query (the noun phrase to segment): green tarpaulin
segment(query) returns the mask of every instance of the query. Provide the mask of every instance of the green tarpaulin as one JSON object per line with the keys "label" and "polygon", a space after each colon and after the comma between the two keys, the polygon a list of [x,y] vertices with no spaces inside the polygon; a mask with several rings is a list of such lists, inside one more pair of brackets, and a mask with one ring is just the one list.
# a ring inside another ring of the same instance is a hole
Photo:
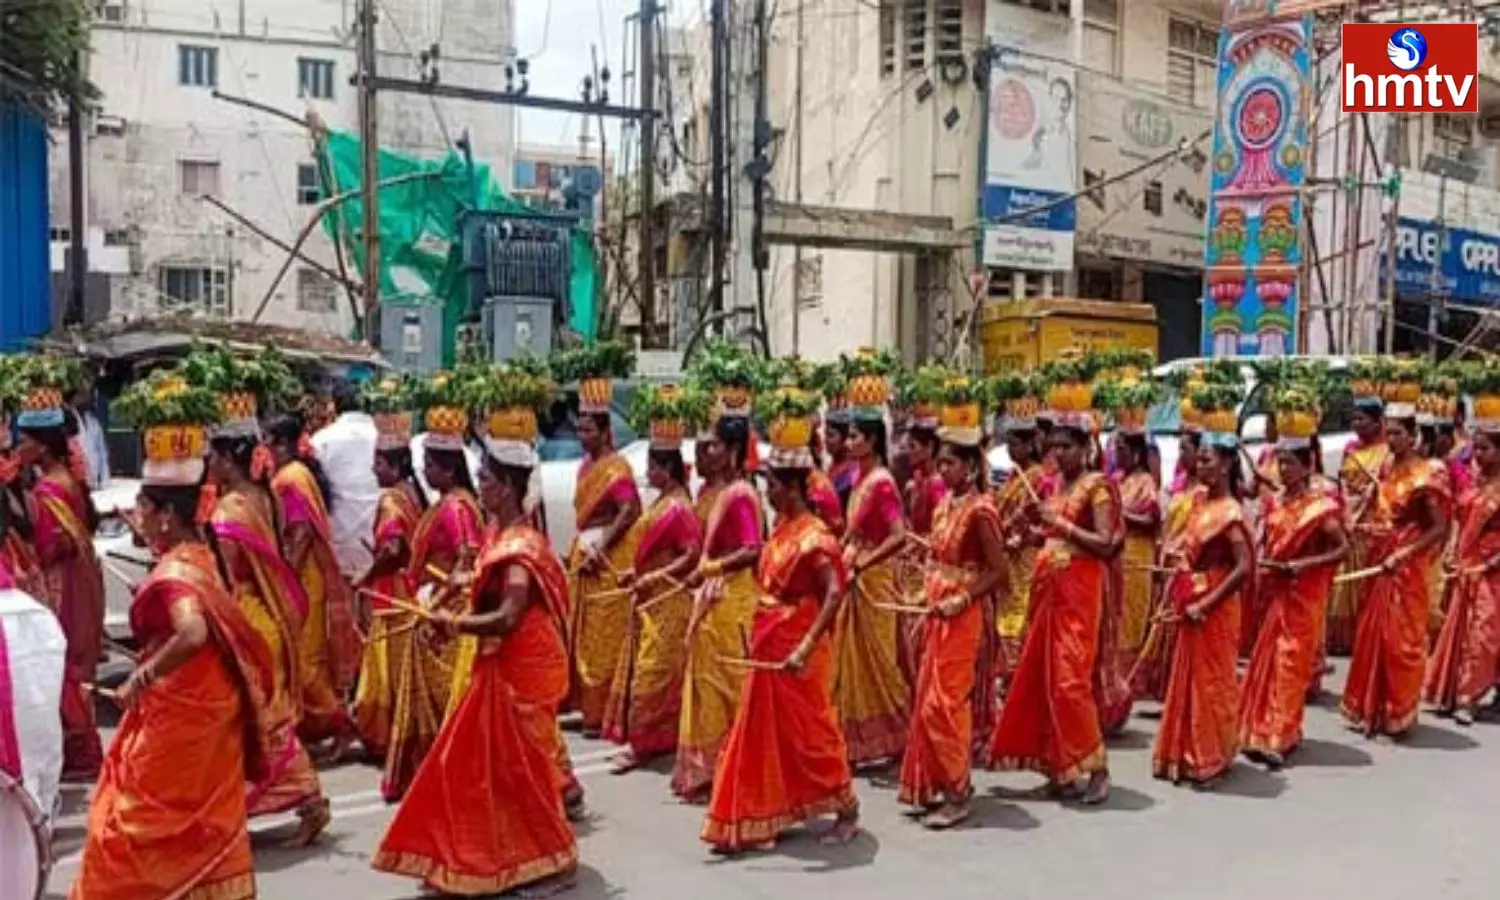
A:
{"label": "green tarpaulin", "polygon": [[[449,331],[444,340],[446,362],[451,362],[453,336],[451,332],[468,303],[461,265],[458,223],[462,212],[473,207],[475,197],[480,211],[521,212],[531,208],[507,196],[493,177],[489,166],[475,162],[472,173],[461,155],[451,151],[440,161],[421,159],[382,149],[378,161],[380,181],[428,173],[380,190],[381,266],[380,295],[383,301],[441,304]],[[597,273],[588,232],[575,228],[571,241],[571,329],[590,339],[595,333]],[[347,132],[329,131],[321,179],[334,193],[357,189],[361,182],[362,158],[359,138]],[[363,223],[363,202],[354,196],[322,221],[329,235],[350,250],[357,268],[363,269],[363,242],[355,238]]]}

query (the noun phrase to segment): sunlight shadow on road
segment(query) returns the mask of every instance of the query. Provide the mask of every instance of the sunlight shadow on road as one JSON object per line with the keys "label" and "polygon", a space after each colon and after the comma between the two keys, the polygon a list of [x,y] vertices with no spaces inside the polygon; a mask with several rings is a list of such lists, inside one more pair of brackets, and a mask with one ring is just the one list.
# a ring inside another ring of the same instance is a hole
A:
{"label": "sunlight shadow on road", "polygon": [[1244,763],[1237,763],[1213,788],[1211,792],[1222,795],[1258,799],[1273,799],[1280,796],[1286,789],[1286,781],[1281,775],[1268,772],[1260,767]]}
{"label": "sunlight shadow on road", "polygon": [[1417,749],[1449,751],[1461,751],[1477,749],[1480,745],[1477,741],[1456,731],[1436,727],[1426,724],[1418,724],[1403,738],[1399,741],[1400,746]]}
{"label": "sunlight shadow on road", "polygon": [[1344,744],[1314,739],[1304,739],[1300,746],[1288,756],[1288,764],[1289,768],[1340,767],[1363,767],[1372,765],[1374,759],[1362,749]]}
{"label": "sunlight shadow on road", "polygon": [[1013,803],[1001,802],[992,798],[977,798],[973,803],[971,816],[968,821],[958,826],[955,830],[964,829],[996,829],[1016,831],[1027,831],[1040,827],[1040,821],[1025,808]]}

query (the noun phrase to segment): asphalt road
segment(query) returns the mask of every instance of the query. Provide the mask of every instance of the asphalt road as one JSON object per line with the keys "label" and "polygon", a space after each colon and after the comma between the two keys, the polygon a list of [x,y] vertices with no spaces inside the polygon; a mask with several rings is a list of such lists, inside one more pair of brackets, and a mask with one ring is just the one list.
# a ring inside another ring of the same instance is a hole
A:
{"label": "asphalt road", "polygon": [[[1107,806],[1091,809],[1030,797],[1037,780],[1024,774],[978,774],[974,816],[963,829],[933,834],[899,815],[893,787],[877,779],[858,780],[866,832],[849,848],[823,847],[808,832],[788,836],[774,853],[724,860],[713,857],[697,839],[702,810],[677,804],[668,791],[665,765],[618,778],[607,773],[609,747],[571,737],[575,763],[587,789],[590,818],[579,826],[582,865],[573,899],[633,897],[649,900],[723,900],[802,896],[904,900],[925,896],[1016,900],[1118,897],[1164,900],[1250,900],[1346,897],[1364,900],[1409,900],[1414,897],[1490,900],[1500,895],[1500,724],[1482,722],[1467,730],[1428,716],[1404,744],[1370,740],[1342,729],[1331,694],[1309,712],[1308,739],[1288,769],[1274,775],[1242,762],[1212,793],[1173,787],[1149,776],[1149,754],[1157,721],[1139,714],[1110,749],[1115,788]],[[392,812],[379,801],[374,769],[349,767],[323,773],[325,789],[333,798],[335,820],[320,846],[296,852],[276,848],[291,820],[254,823],[261,896],[278,900],[347,896],[378,900],[423,896],[416,882],[372,872],[367,863]],[[85,798],[74,794],[58,834],[59,862],[47,896],[64,897],[77,868]]]}

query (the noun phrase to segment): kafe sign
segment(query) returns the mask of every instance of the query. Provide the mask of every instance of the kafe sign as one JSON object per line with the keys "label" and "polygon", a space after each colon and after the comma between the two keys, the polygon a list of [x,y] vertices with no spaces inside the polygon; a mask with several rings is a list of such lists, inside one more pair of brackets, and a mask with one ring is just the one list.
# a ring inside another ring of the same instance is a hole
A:
{"label": "kafe sign", "polygon": [[1120,82],[1090,74],[1080,75],[1080,123],[1084,123],[1080,150],[1083,194],[1078,199],[1076,246],[1080,253],[1192,268],[1203,267],[1204,221],[1207,206],[1209,142],[1205,136],[1180,159],[1172,158],[1147,168],[1141,175],[1089,191],[1090,187],[1157,159],[1184,140],[1191,143],[1210,130],[1213,119],[1208,111],[1181,105]]}
{"label": "kafe sign", "polygon": [[1430,293],[1435,284],[1450,300],[1488,304],[1500,303],[1500,235],[1484,233],[1464,228],[1442,228],[1430,221],[1402,218],[1399,222],[1396,247],[1396,287],[1399,294],[1416,295]]}

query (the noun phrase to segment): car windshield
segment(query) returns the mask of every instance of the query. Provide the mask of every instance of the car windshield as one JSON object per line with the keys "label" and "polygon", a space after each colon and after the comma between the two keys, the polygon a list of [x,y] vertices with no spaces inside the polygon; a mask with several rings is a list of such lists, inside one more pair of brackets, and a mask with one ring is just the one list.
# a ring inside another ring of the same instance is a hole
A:
{"label": "car windshield", "polygon": [[[576,393],[569,392],[556,400],[543,421],[539,425],[542,433],[538,453],[542,462],[561,462],[581,459],[584,453],[577,435]],[[637,435],[626,419],[625,414],[633,398],[635,390],[634,385],[617,383],[610,414],[615,446],[626,447],[637,439]]]}
{"label": "car windshield", "polygon": [[1179,395],[1176,389],[1166,386],[1164,399],[1153,406],[1148,412],[1148,427],[1151,434],[1177,434],[1181,430],[1180,407]]}

